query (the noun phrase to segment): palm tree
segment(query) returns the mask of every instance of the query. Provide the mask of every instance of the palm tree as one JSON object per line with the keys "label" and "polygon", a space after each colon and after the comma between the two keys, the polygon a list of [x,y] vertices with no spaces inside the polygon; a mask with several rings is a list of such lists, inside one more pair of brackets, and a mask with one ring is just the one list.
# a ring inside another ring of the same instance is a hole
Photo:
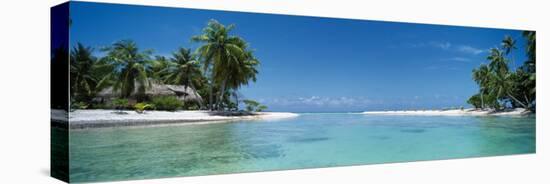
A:
{"label": "palm tree", "polygon": [[[536,32],[532,31],[525,31],[524,30],[523,35],[527,41],[526,48],[527,55],[528,59],[524,64],[524,66],[522,66],[523,71],[524,70],[530,74],[530,79],[533,83],[534,82],[536,78]],[[533,89],[532,88],[533,92],[535,91],[534,87]]]}
{"label": "palm tree", "polygon": [[528,105],[523,102],[510,93],[513,89],[514,85],[513,80],[510,79],[511,74],[507,74],[505,75],[494,75],[494,77],[492,81],[491,80],[491,85],[493,89],[493,93],[497,98],[497,99],[505,97],[508,97],[516,103],[520,105],[527,110],[528,106]]}
{"label": "palm tree", "polygon": [[[526,49],[528,60],[520,67],[511,71],[508,69],[508,60],[504,55],[511,55],[516,46],[516,42],[510,36],[506,36],[502,42],[502,50],[498,48],[494,48],[490,50],[490,55],[486,58],[491,62],[487,65],[483,65],[473,71],[473,78],[480,87],[480,92],[469,99],[469,103],[477,107],[481,103],[482,107],[489,104],[489,106],[497,109],[507,105],[509,101],[514,108],[519,106],[535,112],[536,87],[535,76],[535,51],[536,47],[535,42],[535,32],[526,31],[522,33],[527,42]],[[513,56],[509,59],[513,62]]]}
{"label": "palm tree", "polygon": [[241,85],[247,85],[250,80],[256,82],[257,66],[259,65],[259,61],[254,57],[253,52],[248,49],[248,44],[244,40],[240,39],[237,44],[244,52],[240,55],[233,57],[227,62],[223,63],[224,64],[223,68],[219,67],[223,70],[214,71],[219,74],[217,78],[218,82],[221,84],[220,89],[220,95],[217,107],[221,107],[221,103],[227,89],[235,90],[239,89]]}
{"label": "palm tree", "polygon": [[171,63],[169,59],[164,56],[155,56],[154,60],[152,62],[152,66],[151,68],[153,76],[152,78],[156,80],[161,81],[165,78],[165,76],[169,74],[167,71],[167,69]]}
{"label": "palm tree", "polygon": [[[192,37],[192,41],[203,43],[203,45],[196,50],[203,62],[203,69],[205,74],[210,69],[209,110],[213,109],[213,84],[217,77],[220,77],[220,73],[216,71],[222,71],[227,62],[234,60],[238,56],[244,52],[237,44],[240,42],[241,38],[234,36],[230,36],[229,34],[234,27],[233,25],[225,26],[217,21],[215,20],[210,20],[207,25],[203,30],[203,33]],[[224,84],[221,84],[223,89]],[[217,100],[221,102],[221,99]]]}
{"label": "palm tree", "polygon": [[[167,74],[163,78],[164,83],[171,83],[179,85],[184,85],[187,91],[187,87],[191,87],[191,89],[196,90],[194,83],[197,83],[197,81],[202,75],[199,64],[192,55],[190,49],[181,48],[176,52],[174,52],[170,62],[167,63],[167,67],[163,70],[159,71]],[[202,107],[202,104],[199,100],[199,106]]]}
{"label": "palm tree", "polygon": [[511,94],[512,88],[514,85],[511,79],[511,75],[508,70],[508,66],[507,61],[502,52],[502,51],[496,48],[492,48],[490,54],[487,58],[492,63],[489,63],[489,68],[495,74],[491,76],[491,81],[488,85],[493,89],[492,91],[497,99],[505,97],[508,97],[525,108],[529,107],[524,103],[519,100]]}
{"label": "palm tree", "polygon": [[236,104],[235,109],[237,111],[239,111],[239,105],[240,101],[239,99],[241,95],[242,97],[242,95],[237,89],[233,89],[230,93],[232,97],[233,96],[235,100],[235,106]]}
{"label": "palm tree", "polygon": [[478,84],[480,88],[479,91],[481,103],[481,107],[482,109],[485,108],[484,100],[484,96],[483,96],[487,89],[491,76],[491,72],[488,66],[484,64],[482,64],[478,69],[474,69],[473,74],[473,78]]}
{"label": "palm tree", "polygon": [[107,52],[107,56],[104,58],[106,62],[112,65],[114,70],[112,73],[107,75],[102,81],[102,82],[109,79],[114,79],[113,89],[120,91],[120,96],[123,98],[127,98],[137,89],[137,97],[138,99],[144,96],[146,88],[150,88],[151,84],[148,78],[149,70],[150,72],[152,63],[149,58],[151,54],[151,51],[146,51],[140,52],[135,42],[128,40],[123,40],[115,43],[110,47],[103,49]]}
{"label": "palm tree", "polygon": [[92,47],[86,47],[79,42],[72,50],[70,54],[70,70],[71,96],[73,96],[79,100],[83,100],[92,96],[93,93],[98,82],[97,78],[94,76],[93,71],[97,59],[92,55],[93,51]]}
{"label": "palm tree", "polygon": [[[216,106],[221,107],[222,100],[225,95],[226,90],[232,90],[234,95],[242,85],[247,85],[251,79],[254,83],[256,80],[256,75],[258,72],[256,68],[260,61],[254,60],[245,60],[240,63],[236,68],[229,68],[227,75],[219,79],[223,85],[221,86],[219,99],[221,99]],[[238,98],[236,102],[238,106]]]}
{"label": "palm tree", "polygon": [[529,75],[528,79],[523,82],[524,86],[528,86],[528,92],[531,105],[531,109],[534,111],[535,110],[535,106],[534,102],[536,97],[536,32],[532,31],[525,31],[522,33],[527,42],[526,45],[526,54],[528,59],[524,63],[522,67],[520,68],[523,70]]}
{"label": "palm tree", "polygon": [[524,103],[519,100],[511,94],[513,83],[510,77],[511,76],[508,69],[507,62],[503,54],[499,49],[493,48],[490,54],[487,58],[490,62],[489,67],[492,72],[494,72],[488,85],[492,90],[492,92],[497,99],[500,99],[504,97],[508,97],[525,108],[529,107]]}
{"label": "palm tree", "polygon": [[513,55],[512,53],[514,49],[517,49],[516,45],[516,41],[510,36],[508,35],[507,34],[502,42],[502,47],[504,50],[506,55],[510,55],[510,60],[512,64],[512,70],[515,70],[515,64],[513,59]]}
{"label": "palm tree", "polygon": [[532,31],[524,31],[522,34],[527,41],[526,48],[528,59],[527,63],[532,63],[533,66],[533,68],[536,62],[536,32]]}
{"label": "palm tree", "polygon": [[489,66],[490,70],[494,72],[498,75],[503,75],[507,73],[509,71],[507,63],[508,63],[507,59],[504,57],[503,53],[500,49],[496,48],[492,48],[490,51],[490,55],[487,58],[490,62]]}

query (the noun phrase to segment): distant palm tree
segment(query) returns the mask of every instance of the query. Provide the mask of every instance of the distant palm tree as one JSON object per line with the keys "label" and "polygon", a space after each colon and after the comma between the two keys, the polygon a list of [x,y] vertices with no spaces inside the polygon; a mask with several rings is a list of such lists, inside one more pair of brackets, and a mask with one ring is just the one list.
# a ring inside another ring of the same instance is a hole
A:
{"label": "distant palm tree", "polygon": [[511,36],[507,35],[502,42],[502,47],[504,50],[506,55],[510,55],[510,61],[512,64],[512,70],[515,70],[515,64],[513,58],[514,60],[513,53],[512,55],[513,50],[517,49],[516,44],[516,42]]}
{"label": "distant palm tree", "polygon": [[115,80],[114,81],[113,89],[119,91],[122,98],[127,98],[137,89],[137,97],[140,98],[145,94],[145,90],[151,86],[151,82],[149,81],[148,76],[152,63],[150,59],[151,51],[146,51],[140,52],[135,42],[128,40],[123,40],[115,43],[110,47],[104,49],[107,53],[104,59],[108,63],[114,66],[114,71],[106,76],[102,81],[109,79]]}
{"label": "distant palm tree", "polygon": [[[191,37],[193,41],[203,43],[203,45],[197,49],[197,53],[198,53],[203,62],[203,69],[206,74],[209,69],[210,71],[209,109],[213,110],[213,84],[217,77],[221,77],[219,71],[223,71],[223,67],[232,64],[227,64],[227,62],[236,60],[237,57],[243,54],[243,50],[237,44],[241,41],[240,37],[228,35],[234,27],[233,25],[225,26],[217,21],[215,20],[210,20],[207,25],[203,30],[203,34]],[[223,90],[225,84],[220,84]],[[220,102],[222,99],[218,99]]]}
{"label": "distant palm tree", "polygon": [[97,60],[92,54],[94,50],[90,47],[86,47],[79,42],[72,50],[70,54],[70,70],[71,96],[77,96],[77,98],[83,97],[86,98],[92,96],[92,92],[93,93],[98,82],[97,78],[93,75],[93,70]]}

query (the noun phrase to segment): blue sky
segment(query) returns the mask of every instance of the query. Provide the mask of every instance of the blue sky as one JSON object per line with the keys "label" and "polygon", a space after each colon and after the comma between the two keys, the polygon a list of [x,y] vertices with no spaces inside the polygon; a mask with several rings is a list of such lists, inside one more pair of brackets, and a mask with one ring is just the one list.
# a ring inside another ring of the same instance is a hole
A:
{"label": "blue sky", "polygon": [[79,42],[98,49],[123,39],[131,39],[137,42],[141,49],[153,49],[155,55],[169,55],[179,47],[196,49],[199,45],[190,41],[191,36],[198,35],[209,19],[215,19],[224,24],[235,24],[236,27],[232,33],[240,36],[249,42],[261,64],[257,82],[244,87],[240,91],[245,98],[255,99],[269,106],[271,111],[318,112],[344,112],[372,110],[422,108],[438,108],[456,106],[468,106],[465,101],[478,90],[471,78],[471,70],[484,62],[490,48],[498,46],[505,35],[510,35],[518,41],[518,48],[514,57],[518,67],[524,60],[524,41],[521,37],[521,31],[510,30],[387,22],[248,13],[122,5],[74,2],[71,6],[71,16],[73,23],[71,29],[71,45]]}

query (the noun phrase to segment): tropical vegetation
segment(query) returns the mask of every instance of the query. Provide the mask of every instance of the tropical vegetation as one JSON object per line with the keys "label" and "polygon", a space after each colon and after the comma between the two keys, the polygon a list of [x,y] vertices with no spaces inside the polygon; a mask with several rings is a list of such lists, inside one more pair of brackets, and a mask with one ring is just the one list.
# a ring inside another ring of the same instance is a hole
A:
{"label": "tropical vegetation", "polygon": [[173,111],[178,110],[183,107],[184,104],[174,96],[158,96],[160,97],[155,97],[149,102],[158,110],[162,110]]}
{"label": "tropical vegetation", "polygon": [[472,77],[479,87],[478,93],[473,95],[467,102],[477,108],[484,109],[488,108],[498,110],[502,110],[508,108],[523,108],[534,112],[536,109],[536,60],[536,33],[531,31],[525,31],[522,35],[526,41],[525,48],[527,58],[521,66],[515,68],[514,59],[514,52],[517,48],[516,41],[510,36],[505,36],[500,47],[491,49],[487,58],[488,64],[482,64],[477,68],[473,70]]}
{"label": "tropical vegetation", "polygon": [[[260,62],[255,56],[248,43],[242,38],[231,33],[236,25],[224,25],[215,20],[210,20],[200,34],[194,36],[190,39],[199,45],[196,50],[180,47],[170,56],[154,56],[152,50],[141,50],[136,42],[129,40],[121,40],[98,50],[104,54],[100,57],[95,56],[95,49],[79,43],[71,50],[70,59],[70,90],[71,102],[74,108],[103,108],[108,107],[118,109],[134,108],[140,113],[146,109],[169,110],[189,110],[204,109],[222,111],[237,110],[240,102],[238,90],[243,86],[256,81]],[[184,85],[186,92],[189,87],[201,96],[202,100],[198,100],[196,103],[184,102],[174,96],[151,96],[146,94],[147,90],[152,88],[152,83],[156,83],[168,85]],[[98,93],[107,88],[112,88],[117,98],[108,103],[97,100]],[[268,107],[262,106],[261,108],[255,107],[250,111],[259,111],[264,110]],[[208,102],[205,106],[202,102]]]}
{"label": "tropical vegetation", "polygon": [[134,105],[135,111],[138,113],[143,113],[146,111],[144,110],[150,109],[154,109],[154,105],[145,103],[138,103]]}
{"label": "tropical vegetation", "polygon": [[243,101],[245,103],[246,107],[245,107],[247,111],[251,111],[261,112],[266,110],[268,106],[262,105],[258,102],[253,100],[248,99]]}

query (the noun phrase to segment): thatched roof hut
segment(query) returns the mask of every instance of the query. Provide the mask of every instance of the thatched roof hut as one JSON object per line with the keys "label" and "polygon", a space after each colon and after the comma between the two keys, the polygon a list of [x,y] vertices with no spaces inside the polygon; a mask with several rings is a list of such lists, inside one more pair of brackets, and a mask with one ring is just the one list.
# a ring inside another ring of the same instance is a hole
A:
{"label": "thatched roof hut", "polygon": [[[150,88],[146,88],[145,95],[150,97],[163,96],[175,96],[184,102],[195,102],[202,103],[202,98],[197,92],[197,91],[190,87],[187,87],[183,85],[166,85],[152,82]],[[97,95],[97,97],[106,99],[119,97],[121,92],[117,91],[113,91],[113,87],[109,87],[100,91]],[[137,88],[132,92],[131,96],[135,96],[137,93]]]}

